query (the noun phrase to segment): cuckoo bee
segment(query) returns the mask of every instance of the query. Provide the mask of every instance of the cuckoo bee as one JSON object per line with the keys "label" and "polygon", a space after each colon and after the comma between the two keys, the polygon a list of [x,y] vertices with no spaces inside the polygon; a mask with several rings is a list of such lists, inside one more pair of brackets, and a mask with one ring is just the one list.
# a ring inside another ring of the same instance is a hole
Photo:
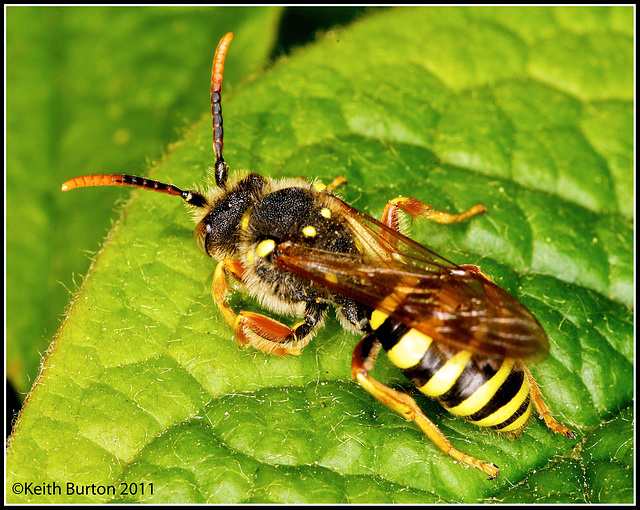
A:
{"label": "cuckoo bee", "polygon": [[[552,417],[531,374],[522,360],[543,360],[549,349],[546,333],[531,312],[474,265],[456,265],[400,233],[400,213],[445,224],[456,223],[486,211],[480,203],[459,215],[440,211],[413,198],[399,197],[388,202],[379,221],[353,208],[334,195],[333,189],[342,183],[340,177],[328,186],[298,178],[275,180],[253,173],[238,173],[230,177],[223,155],[223,131],[221,95],[225,57],[233,36],[230,32],[219,42],[212,65],[211,92],[215,162],[211,187],[204,193],[132,175],[92,175],[73,178],[63,184],[63,190],[89,186],[129,186],[180,196],[195,212],[195,241],[205,254],[218,261],[213,278],[213,297],[240,346],[250,345],[268,354],[299,355],[323,322],[328,308],[333,305],[344,328],[364,335],[354,350],[351,370],[353,378],[374,397],[418,426],[442,451],[462,463],[480,469],[493,478],[499,473],[496,466],[457,450],[410,396],[380,383],[370,375],[381,347],[393,363],[425,394],[433,398],[453,414],[479,425],[516,436],[524,428],[534,406],[552,431],[574,438],[575,434]],[[228,303],[229,279],[236,279],[255,298],[271,311],[302,317],[302,321],[290,327],[267,316],[249,311],[235,312]]]}

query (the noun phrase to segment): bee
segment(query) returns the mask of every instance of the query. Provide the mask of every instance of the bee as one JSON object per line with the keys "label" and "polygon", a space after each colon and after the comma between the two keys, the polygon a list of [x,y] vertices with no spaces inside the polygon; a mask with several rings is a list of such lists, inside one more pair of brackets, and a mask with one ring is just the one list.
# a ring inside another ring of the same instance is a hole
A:
{"label": "bee", "polygon": [[[329,307],[335,307],[338,319],[346,329],[365,335],[355,348],[350,369],[353,377],[367,392],[407,420],[414,421],[439,449],[465,465],[477,468],[495,479],[498,467],[457,450],[409,395],[384,385],[370,375],[380,349],[425,394],[437,400],[446,410],[475,424],[514,436],[519,435],[535,407],[550,430],[575,439],[575,434],[553,418],[530,371],[524,363],[543,360],[549,349],[547,334],[531,312],[515,298],[491,281],[477,266],[455,264],[400,233],[400,213],[445,224],[460,222],[487,211],[481,203],[459,214],[443,212],[413,198],[399,197],[388,202],[379,221],[353,208],[332,193],[345,179],[338,178],[328,185],[299,178],[276,180],[243,171],[230,176],[223,154],[223,130],[221,95],[225,57],[233,36],[230,32],[221,39],[212,64],[211,93],[215,165],[211,172],[215,183],[205,193],[131,175],[92,175],[73,178],[63,184],[62,191],[89,186],[130,186],[181,197],[194,211],[196,225],[194,237],[199,249],[218,262],[213,277],[213,297],[240,346],[251,346],[266,353],[298,356],[322,325]],[[271,311],[303,318],[291,327],[263,314],[233,310],[228,301],[229,279],[238,281],[250,295]]]}

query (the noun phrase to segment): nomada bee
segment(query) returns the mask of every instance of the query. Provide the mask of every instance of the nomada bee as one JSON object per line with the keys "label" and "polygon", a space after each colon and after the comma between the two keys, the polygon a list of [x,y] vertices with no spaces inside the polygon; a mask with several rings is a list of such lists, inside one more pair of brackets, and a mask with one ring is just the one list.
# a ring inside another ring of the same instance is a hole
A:
{"label": "nomada bee", "polygon": [[[354,350],[351,370],[353,378],[374,397],[410,421],[414,421],[442,451],[462,463],[479,469],[493,478],[498,475],[498,467],[457,450],[410,396],[377,382],[370,374],[381,347],[392,362],[425,394],[437,400],[446,410],[475,424],[517,436],[527,423],[534,405],[550,430],[574,438],[575,434],[552,417],[531,374],[522,360],[539,361],[547,355],[549,347],[546,333],[531,312],[515,298],[496,285],[475,265],[456,265],[398,232],[400,212],[444,224],[456,223],[487,211],[479,204],[457,215],[439,211],[413,198],[399,197],[386,203],[380,222],[346,204],[331,192],[344,181],[339,178],[328,186],[298,178],[273,180],[254,173],[237,173],[230,177],[223,153],[221,94],[225,57],[233,36],[230,32],[219,42],[212,65],[211,96],[215,161],[213,172],[216,184],[203,193],[132,175],[92,175],[73,178],[63,184],[62,191],[88,186],[130,186],[179,196],[195,210],[195,243],[218,263],[213,277],[213,297],[240,346],[250,345],[268,354],[299,355],[321,325],[331,304],[345,329],[365,334]],[[253,297],[274,312],[304,317],[291,328],[267,316],[247,311],[235,312],[227,302],[228,276],[240,282]]]}

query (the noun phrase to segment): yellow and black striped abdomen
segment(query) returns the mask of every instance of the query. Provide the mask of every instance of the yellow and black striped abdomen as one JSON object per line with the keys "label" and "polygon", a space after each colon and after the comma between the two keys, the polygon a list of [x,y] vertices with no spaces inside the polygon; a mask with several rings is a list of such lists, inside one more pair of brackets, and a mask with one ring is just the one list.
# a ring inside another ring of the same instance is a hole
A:
{"label": "yellow and black striped abdomen", "polygon": [[372,313],[371,325],[391,361],[425,394],[436,399],[450,412],[480,426],[488,427],[498,431],[518,434],[526,423],[531,413],[530,390],[521,362],[513,358],[489,358],[433,341],[430,337],[391,318],[382,312],[376,310]]}

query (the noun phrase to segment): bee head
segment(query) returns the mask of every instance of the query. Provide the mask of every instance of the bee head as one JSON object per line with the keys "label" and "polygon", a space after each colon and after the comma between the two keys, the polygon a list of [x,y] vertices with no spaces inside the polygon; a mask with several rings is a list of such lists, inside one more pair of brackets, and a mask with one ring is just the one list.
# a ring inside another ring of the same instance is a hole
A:
{"label": "bee head", "polygon": [[197,211],[197,224],[194,235],[196,243],[201,250],[214,259],[233,258],[237,253],[241,230],[247,227],[248,218],[245,214],[256,202],[260,198],[262,190],[267,182],[265,178],[257,174],[249,174],[245,176],[239,175],[240,180],[233,184],[229,184],[227,189],[213,188],[207,195],[207,201],[210,205],[203,217],[201,211]]}

